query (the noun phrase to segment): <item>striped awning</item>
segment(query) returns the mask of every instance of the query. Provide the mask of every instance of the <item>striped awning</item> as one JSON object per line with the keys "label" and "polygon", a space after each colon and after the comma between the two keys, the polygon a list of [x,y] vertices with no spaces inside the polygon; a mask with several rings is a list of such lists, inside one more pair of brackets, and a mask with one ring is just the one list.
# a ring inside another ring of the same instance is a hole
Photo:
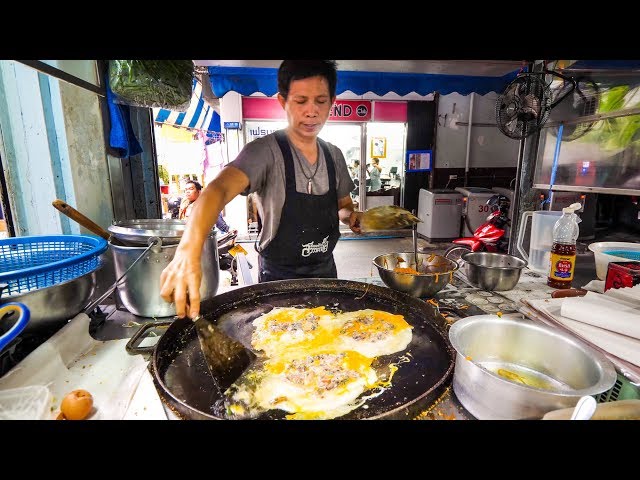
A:
{"label": "striped awning", "polygon": [[200,130],[213,134],[221,132],[220,116],[216,109],[205,101],[202,94],[202,87],[199,81],[194,81],[194,86],[190,104],[186,112],[181,112],[158,108],[153,108],[154,120],[156,123],[165,124]]}

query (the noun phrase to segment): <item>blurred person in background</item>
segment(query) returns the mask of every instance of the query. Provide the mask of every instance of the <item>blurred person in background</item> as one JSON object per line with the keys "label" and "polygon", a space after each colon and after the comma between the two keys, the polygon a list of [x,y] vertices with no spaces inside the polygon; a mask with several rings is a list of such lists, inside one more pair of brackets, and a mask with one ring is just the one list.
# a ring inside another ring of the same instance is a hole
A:
{"label": "blurred person in background", "polygon": [[[194,204],[201,194],[202,187],[200,183],[194,180],[188,180],[185,185],[184,193],[185,197],[181,203],[178,218],[181,219],[187,219],[190,215]],[[224,219],[220,211],[215,225],[221,232],[226,233],[231,229]]]}
{"label": "blurred person in background", "polygon": [[370,187],[370,191],[376,191],[380,190],[381,186],[380,173],[381,175],[382,168],[379,164],[379,159],[374,157],[371,161],[371,166],[369,170],[370,182],[371,180]]}

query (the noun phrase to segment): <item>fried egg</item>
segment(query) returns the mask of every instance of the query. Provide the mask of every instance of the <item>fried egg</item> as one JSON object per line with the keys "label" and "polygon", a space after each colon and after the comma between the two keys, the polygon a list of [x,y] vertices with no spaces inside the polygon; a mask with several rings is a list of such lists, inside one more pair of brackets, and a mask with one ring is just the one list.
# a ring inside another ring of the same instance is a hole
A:
{"label": "fried egg", "polygon": [[373,359],[352,351],[333,352],[328,351],[309,355],[301,355],[299,351],[292,355],[267,360],[258,371],[250,373],[248,378],[239,381],[230,391],[229,410],[236,415],[253,417],[267,410],[280,409],[290,413],[287,419],[329,419],[344,415],[362,404],[365,399],[357,400],[362,393],[374,387],[378,379],[376,372],[371,366]]}
{"label": "fried egg", "polygon": [[404,316],[390,313],[379,310],[366,309],[357,311],[339,313],[333,320],[333,327],[337,334],[333,343],[334,348],[341,350],[352,350],[371,358],[398,352],[406,349],[412,339],[412,327],[404,320]]}
{"label": "fried egg", "polygon": [[324,337],[329,333],[320,325],[333,317],[333,313],[323,307],[309,308],[278,307],[252,321],[255,329],[252,335],[251,344],[255,349],[263,351],[266,356],[270,357],[282,354],[286,350],[294,348],[303,349],[310,352],[325,344],[330,340]]}
{"label": "fried egg", "polygon": [[405,321],[403,316],[379,310],[368,309],[349,312],[334,313],[322,307],[310,308],[277,307],[253,321],[254,329],[251,342],[253,347],[264,352],[264,356],[248,370],[225,392],[227,411],[234,418],[253,418],[268,410],[279,409],[288,412],[288,419],[330,419],[344,415],[364,404],[368,399],[379,395],[391,386],[391,380],[400,362],[392,363],[383,368],[372,368],[372,362],[377,357],[405,350],[412,340],[412,327]]}

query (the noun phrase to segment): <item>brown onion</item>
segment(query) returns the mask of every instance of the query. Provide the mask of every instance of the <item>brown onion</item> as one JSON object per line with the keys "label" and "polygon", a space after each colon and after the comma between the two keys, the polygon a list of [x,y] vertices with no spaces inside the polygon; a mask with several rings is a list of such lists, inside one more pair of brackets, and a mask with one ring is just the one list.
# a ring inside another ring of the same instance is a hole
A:
{"label": "brown onion", "polygon": [[60,409],[62,413],[67,420],[81,420],[86,418],[92,410],[93,404],[93,397],[87,390],[79,389],[71,392],[65,396],[61,403]]}

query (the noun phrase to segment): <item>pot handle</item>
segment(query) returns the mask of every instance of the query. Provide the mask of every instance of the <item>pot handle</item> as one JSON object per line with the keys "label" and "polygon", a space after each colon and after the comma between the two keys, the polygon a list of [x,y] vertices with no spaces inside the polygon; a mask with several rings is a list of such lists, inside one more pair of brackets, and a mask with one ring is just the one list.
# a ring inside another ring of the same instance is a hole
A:
{"label": "pot handle", "polygon": [[155,349],[155,345],[143,347],[136,346],[136,345],[146,331],[153,328],[164,326],[168,326],[172,324],[174,320],[167,320],[163,321],[159,321],[146,323],[141,326],[131,338],[126,345],[126,351],[131,355],[150,353]]}

